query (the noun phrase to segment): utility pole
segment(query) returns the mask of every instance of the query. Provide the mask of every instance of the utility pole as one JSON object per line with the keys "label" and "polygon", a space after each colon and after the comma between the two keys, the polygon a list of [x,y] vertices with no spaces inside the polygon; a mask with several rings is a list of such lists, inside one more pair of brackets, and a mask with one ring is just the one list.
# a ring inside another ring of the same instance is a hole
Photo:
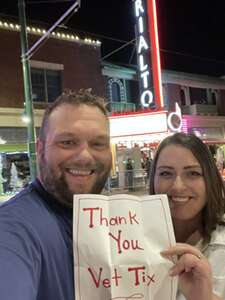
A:
{"label": "utility pole", "polygon": [[27,56],[28,46],[26,26],[25,8],[25,4],[24,0],[18,0],[19,18],[20,24],[21,54],[22,65],[23,73],[24,91],[25,99],[25,112],[28,118],[27,126],[28,142],[28,152],[30,172],[31,180],[35,178],[37,173],[36,160],[36,137],[34,124],[33,111],[32,91],[31,76],[29,57]]}
{"label": "utility pole", "polygon": [[28,45],[26,23],[25,4],[25,0],[18,0],[19,19],[20,25],[21,50],[21,57],[23,72],[24,89],[25,101],[25,112],[28,118],[27,126],[28,140],[28,151],[29,163],[31,179],[34,180],[37,174],[36,157],[36,136],[34,123],[33,108],[32,89],[31,76],[30,65],[29,61],[35,50],[44,40],[49,37],[51,33],[71,12],[75,12],[80,8],[81,4],[81,0],[77,0],[53,25],[29,50]]}

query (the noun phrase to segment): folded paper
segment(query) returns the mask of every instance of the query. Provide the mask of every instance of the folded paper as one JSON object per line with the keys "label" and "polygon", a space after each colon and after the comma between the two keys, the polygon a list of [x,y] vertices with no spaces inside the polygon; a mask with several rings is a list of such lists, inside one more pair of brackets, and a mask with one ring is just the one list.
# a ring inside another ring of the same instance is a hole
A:
{"label": "folded paper", "polygon": [[175,240],[168,202],[166,195],[143,196],[142,197],[124,194],[120,194],[109,196],[86,194],[74,195],[74,226],[73,230],[74,256],[75,296],[76,300],[125,300],[134,299],[157,300],[176,300],[177,278],[169,277],[169,271],[173,264],[170,260],[161,257],[160,252],[175,244]]}

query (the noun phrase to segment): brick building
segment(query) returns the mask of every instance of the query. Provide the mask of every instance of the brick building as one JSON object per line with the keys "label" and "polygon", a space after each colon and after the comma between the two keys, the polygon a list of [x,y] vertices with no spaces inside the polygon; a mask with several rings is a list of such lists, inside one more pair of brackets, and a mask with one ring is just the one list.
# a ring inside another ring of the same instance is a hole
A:
{"label": "brick building", "polygon": [[[92,88],[93,92],[101,96],[106,96],[105,83],[101,70],[100,49],[101,44],[99,41],[78,37],[75,33],[58,31],[51,34],[50,38],[43,43],[34,53],[30,59],[32,87],[32,92],[34,112],[34,123],[36,128],[39,127],[46,104],[55,100],[58,95],[65,89],[70,89],[77,90],[81,88]],[[0,20],[0,38],[1,42],[0,61],[1,74],[0,87],[0,146],[1,162],[0,166],[6,179],[2,180],[10,187],[10,180],[12,180],[11,165],[15,163],[18,173],[29,174],[29,168],[27,160],[27,125],[21,120],[25,110],[24,105],[23,77],[21,60],[20,27],[16,22],[11,22],[7,20]],[[27,27],[29,48],[44,34],[48,28],[41,28],[36,25]]]}

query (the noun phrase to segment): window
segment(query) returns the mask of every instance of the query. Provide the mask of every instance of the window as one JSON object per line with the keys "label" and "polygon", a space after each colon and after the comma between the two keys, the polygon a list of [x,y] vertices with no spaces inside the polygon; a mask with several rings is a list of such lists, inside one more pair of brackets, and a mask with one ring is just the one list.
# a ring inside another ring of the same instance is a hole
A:
{"label": "window", "polygon": [[216,91],[212,91],[211,97],[212,101],[212,105],[216,105],[217,103],[217,95]]}
{"label": "window", "polygon": [[140,105],[139,94],[139,82],[135,80],[125,80],[126,93],[127,97],[127,102],[134,103],[138,106]]}
{"label": "window", "polygon": [[202,88],[198,88],[190,87],[190,96],[191,104],[207,104],[207,90]]}
{"label": "window", "polygon": [[184,89],[180,89],[180,103],[183,107],[186,103],[185,98],[185,93]]}
{"label": "window", "polygon": [[36,102],[52,102],[60,95],[62,91],[61,82],[61,70],[51,70],[39,68],[31,68],[31,77],[32,85],[33,101]]}
{"label": "window", "polygon": [[120,87],[118,83],[117,82],[113,82],[112,85],[112,97],[113,101],[120,102],[121,102]]}
{"label": "window", "polygon": [[125,89],[124,84],[121,79],[115,78],[110,78],[108,81],[109,95],[109,99],[110,97],[111,102],[126,102]]}

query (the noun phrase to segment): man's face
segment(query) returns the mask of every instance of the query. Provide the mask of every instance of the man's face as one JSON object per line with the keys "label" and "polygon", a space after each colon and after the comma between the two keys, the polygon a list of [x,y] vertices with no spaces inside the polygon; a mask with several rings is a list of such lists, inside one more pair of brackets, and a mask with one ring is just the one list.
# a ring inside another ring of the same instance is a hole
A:
{"label": "man's face", "polygon": [[39,165],[40,179],[45,188],[58,199],[58,201],[70,207],[72,206],[73,194],[86,193],[100,193],[104,186],[110,171],[112,162],[110,144],[108,120],[105,115],[101,112],[99,108],[85,105],[74,106],[69,104],[65,104],[60,106],[50,114],[46,132],[45,143],[39,140],[37,144],[38,157]]}

